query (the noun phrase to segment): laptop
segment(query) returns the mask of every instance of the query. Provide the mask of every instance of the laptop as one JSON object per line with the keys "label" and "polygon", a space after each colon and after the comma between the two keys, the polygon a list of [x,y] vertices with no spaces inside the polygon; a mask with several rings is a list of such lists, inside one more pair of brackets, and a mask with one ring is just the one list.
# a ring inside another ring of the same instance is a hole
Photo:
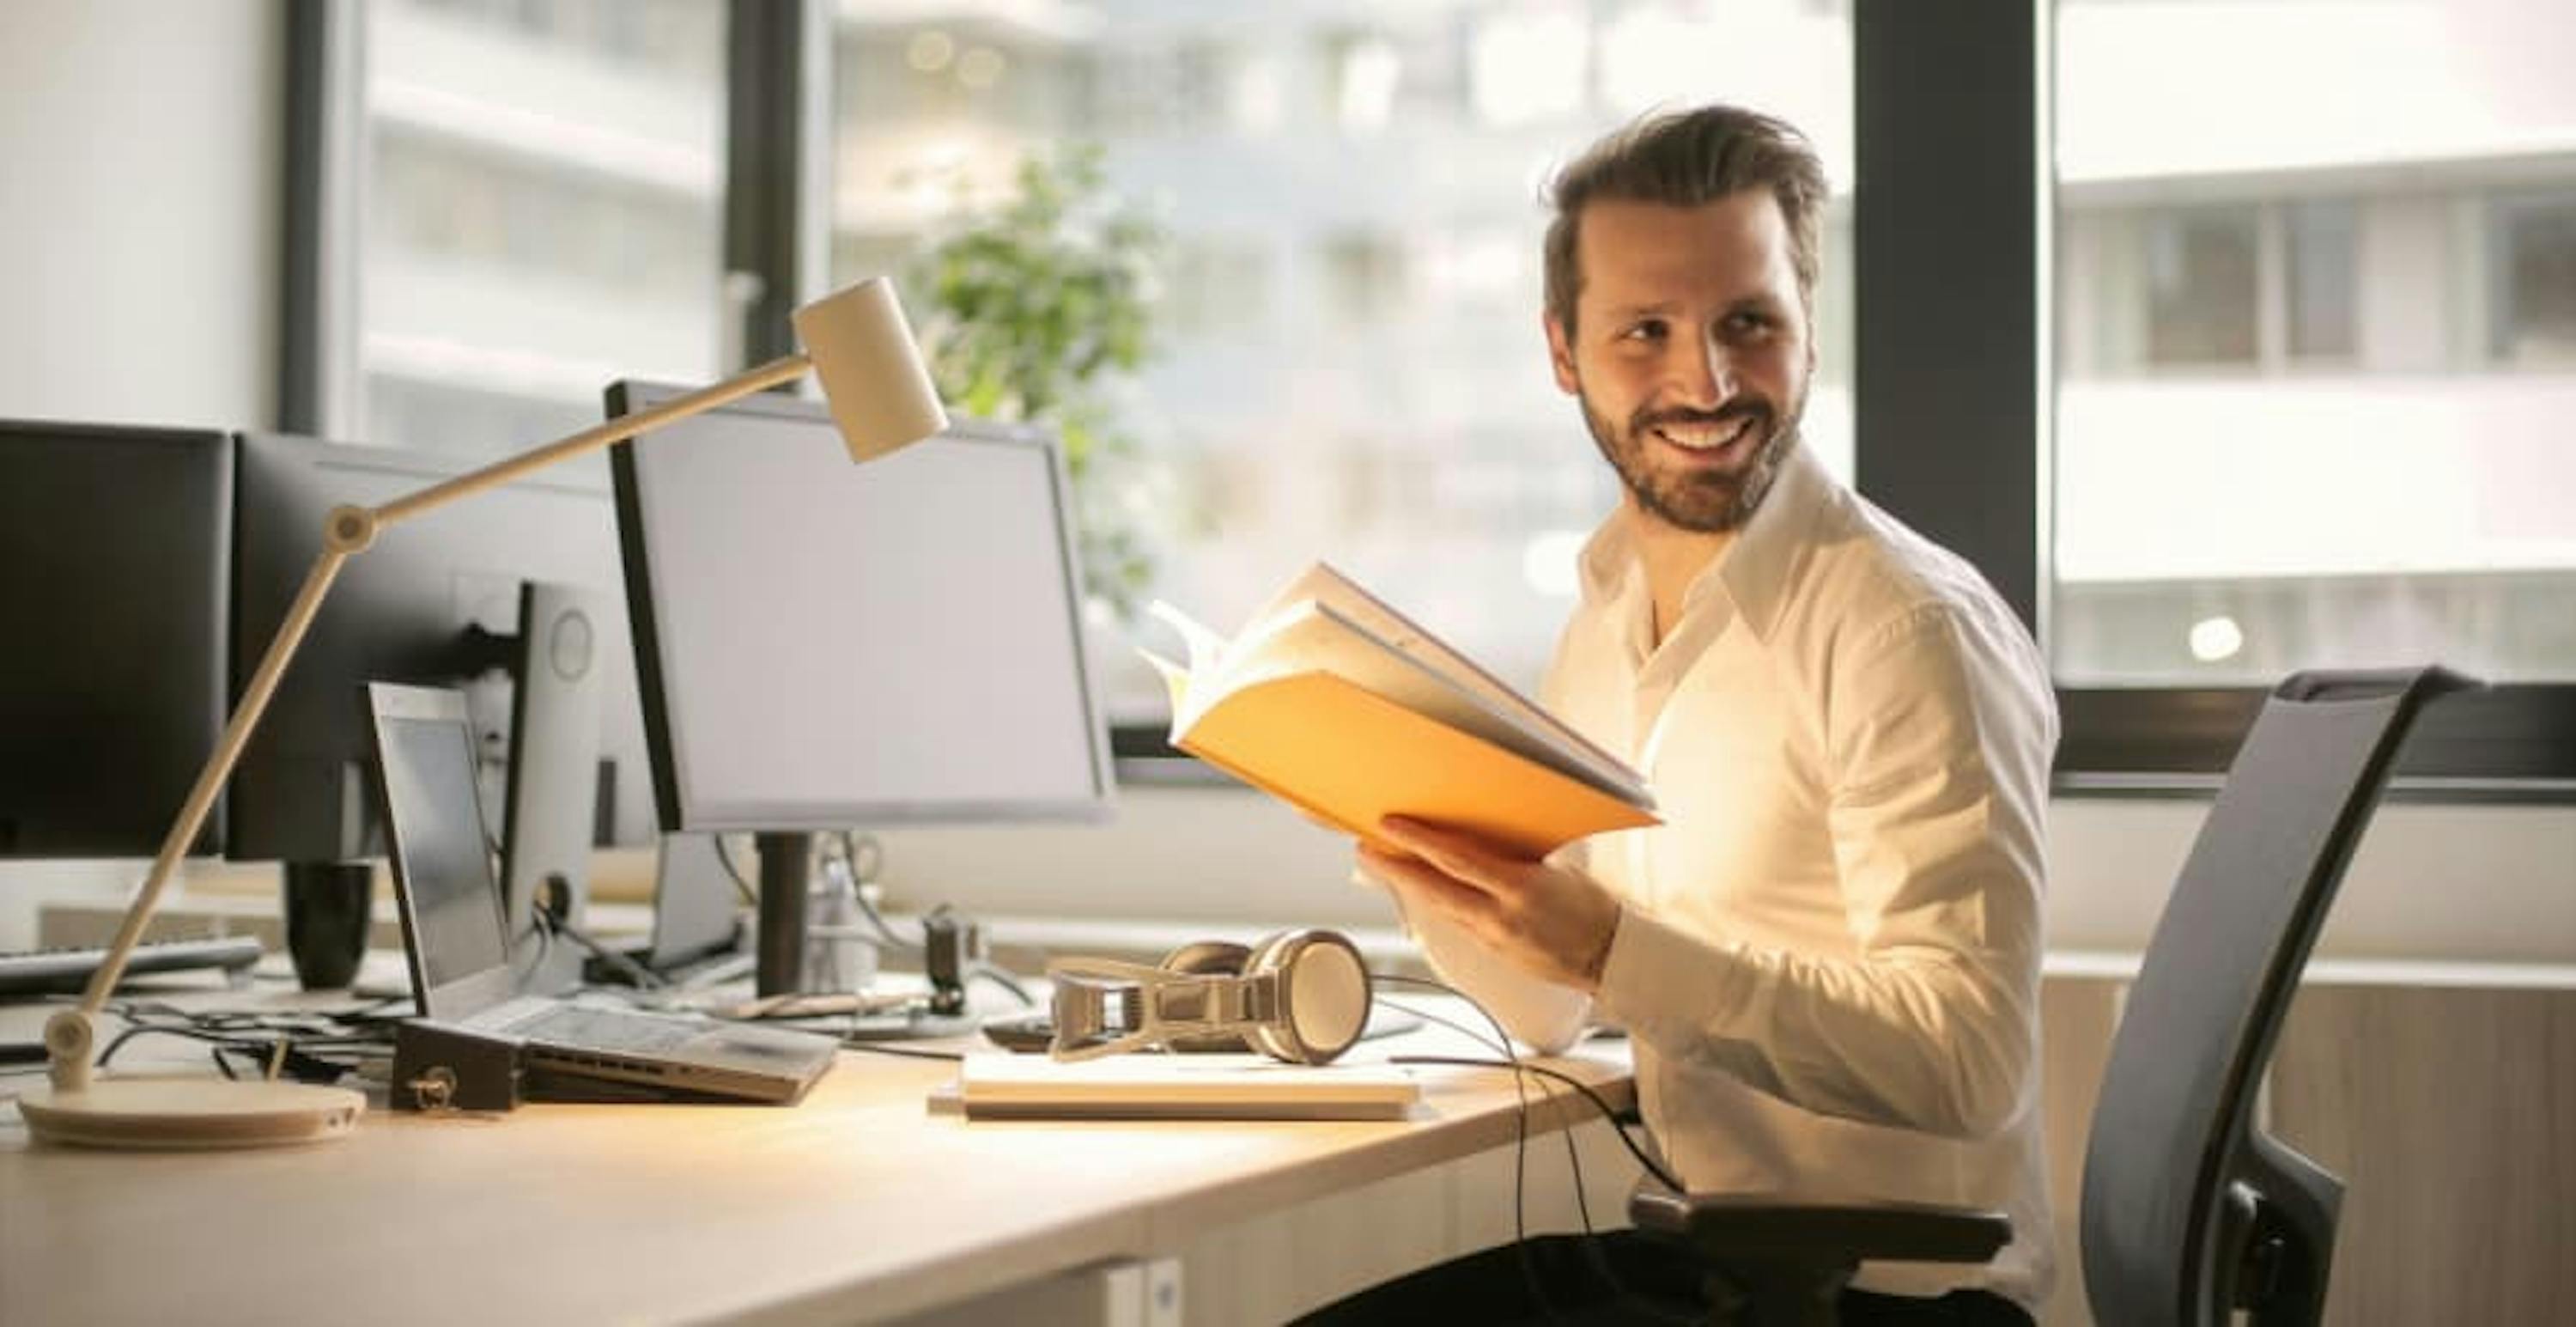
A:
{"label": "laptop", "polygon": [[833,1064],[838,1044],[825,1036],[682,1016],[587,1006],[529,986],[539,965],[511,963],[501,882],[476,788],[474,742],[462,691],[376,683],[367,687],[377,800],[386,824],[413,994],[422,1018],[516,1045],[529,1093],[554,1099],[794,1102]]}

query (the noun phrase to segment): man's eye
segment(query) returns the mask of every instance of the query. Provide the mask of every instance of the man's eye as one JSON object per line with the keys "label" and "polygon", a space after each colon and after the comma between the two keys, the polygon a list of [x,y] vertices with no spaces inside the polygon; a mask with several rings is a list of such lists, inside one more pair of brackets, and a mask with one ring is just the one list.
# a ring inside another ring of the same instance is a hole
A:
{"label": "man's eye", "polygon": [[1620,339],[1630,341],[1649,342],[1661,339],[1666,333],[1666,324],[1657,320],[1649,320],[1630,325],[1621,332]]}
{"label": "man's eye", "polygon": [[1722,328],[1730,336],[1757,335],[1768,331],[1776,324],[1769,316],[1755,312],[1739,312],[1728,315],[1723,321]]}

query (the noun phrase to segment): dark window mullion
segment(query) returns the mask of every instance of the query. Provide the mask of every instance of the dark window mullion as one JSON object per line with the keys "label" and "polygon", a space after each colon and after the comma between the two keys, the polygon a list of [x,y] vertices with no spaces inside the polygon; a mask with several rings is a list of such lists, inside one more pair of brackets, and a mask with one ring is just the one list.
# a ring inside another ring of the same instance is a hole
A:
{"label": "dark window mullion", "polygon": [[1906,523],[1975,563],[2034,631],[2042,622],[2042,455],[2053,385],[2046,378],[2043,266],[2047,88],[2040,74],[2044,0],[2021,4],[1859,0],[1852,12],[1856,183],[1853,230],[1855,472],[1860,490]]}
{"label": "dark window mullion", "polygon": [[829,36],[815,27],[818,16],[828,17],[829,6],[809,0],[732,0],[730,7],[724,246],[728,317],[735,317],[741,365],[758,364],[796,349],[789,316],[813,283],[823,278],[807,243],[805,208],[828,206],[828,200],[807,197],[813,186],[806,164],[811,147],[830,138],[831,126],[805,111],[821,79],[815,47]]}

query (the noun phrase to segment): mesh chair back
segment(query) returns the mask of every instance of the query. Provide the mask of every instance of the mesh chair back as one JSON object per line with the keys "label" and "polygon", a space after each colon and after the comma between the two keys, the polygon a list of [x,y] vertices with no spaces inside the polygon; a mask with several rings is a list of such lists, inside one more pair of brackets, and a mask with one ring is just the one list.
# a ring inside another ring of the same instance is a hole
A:
{"label": "mesh chair back", "polygon": [[2287,680],[2268,699],[2240,750],[2158,923],[2115,1039],[2088,1143],[2080,1222],[2087,1295],[2099,1327],[2176,1327],[2227,1322],[2231,1304],[2255,1308],[2259,1321],[2311,1321],[2322,1300],[2340,1182],[2250,1127],[2254,1098],[2299,975],[2413,716],[2424,700],[2471,683],[2437,668],[2399,672],[2302,673]]}

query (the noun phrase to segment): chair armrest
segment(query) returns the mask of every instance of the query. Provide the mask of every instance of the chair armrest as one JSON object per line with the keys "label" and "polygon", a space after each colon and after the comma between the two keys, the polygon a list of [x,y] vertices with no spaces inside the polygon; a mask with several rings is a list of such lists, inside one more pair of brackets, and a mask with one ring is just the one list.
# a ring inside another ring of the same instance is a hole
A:
{"label": "chair armrest", "polygon": [[1647,1179],[1631,1195],[1630,1216],[1639,1229],[1688,1241],[1707,1257],[1722,1260],[1855,1263],[1876,1260],[1977,1263],[1991,1260],[2012,1238],[2009,1218],[1993,1211],[1906,1203],[1844,1204],[1803,1201],[1777,1195],[1679,1194]]}

